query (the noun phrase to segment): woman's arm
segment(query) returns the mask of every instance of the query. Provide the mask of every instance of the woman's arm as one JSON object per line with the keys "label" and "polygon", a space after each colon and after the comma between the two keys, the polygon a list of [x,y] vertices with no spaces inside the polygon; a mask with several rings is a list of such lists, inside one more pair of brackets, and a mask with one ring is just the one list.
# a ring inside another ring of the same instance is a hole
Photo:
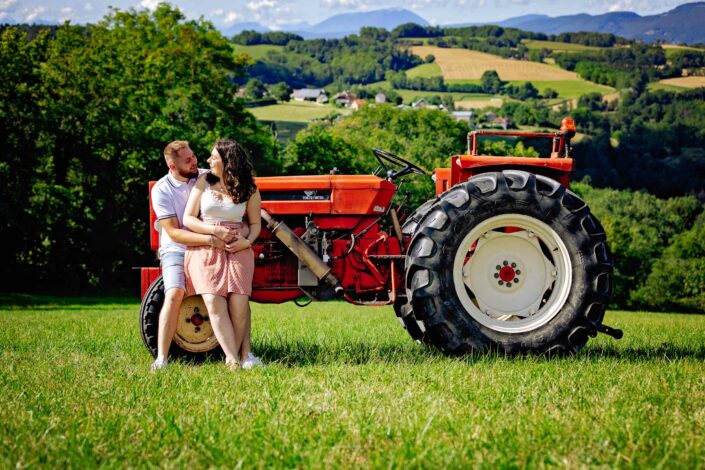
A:
{"label": "woman's arm", "polygon": [[198,218],[200,207],[201,198],[205,190],[206,178],[206,173],[199,177],[190,193],[186,206],[183,219],[184,226],[195,232],[214,236],[226,242],[231,242],[236,236],[236,231],[230,228],[218,225],[209,224],[202,221]]}
{"label": "woman's arm", "polygon": [[249,199],[246,206],[246,210],[248,218],[249,230],[249,234],[246,236],[226,245],[226,249],[231,252],[235,252],[249,248],[259,235],[261,230],[261,215],[260,211],[261,207],[261,197],[259,191],[256,191]]}

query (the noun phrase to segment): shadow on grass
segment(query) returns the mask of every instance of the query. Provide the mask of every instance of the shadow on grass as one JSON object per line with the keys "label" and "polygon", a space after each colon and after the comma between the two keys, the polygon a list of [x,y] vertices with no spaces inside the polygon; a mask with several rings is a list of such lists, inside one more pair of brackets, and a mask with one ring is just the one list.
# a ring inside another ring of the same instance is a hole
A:
{"label": "shadow on grass", "polygon": [[594,358],[611,358],[629,361],[641,362],[641,361],[670,359],[696,359],[701,360],[705,359],[705,345],[684,346],[665,343],[659,345],[651,346],[638,346],[620,347],[617,345],[610,345],[597,347],[588,349],[578,354],[577,357]]}
{"label": "shadow on grass", "polygon": [[34,310],[54,310],[58,307],[64,310],[81,310],[90,306],[101,307],[119,305],[127,306],[137,304],[140,299],[133,296],[82,296],[68,297],[32,294],[16,294],[0,293],[0,308],[9,310],[30,308]]}

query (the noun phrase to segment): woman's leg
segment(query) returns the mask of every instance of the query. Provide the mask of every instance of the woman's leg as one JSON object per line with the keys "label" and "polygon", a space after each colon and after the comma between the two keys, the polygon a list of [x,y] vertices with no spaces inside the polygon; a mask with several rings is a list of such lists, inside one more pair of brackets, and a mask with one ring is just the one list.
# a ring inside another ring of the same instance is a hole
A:
{"label": "woman's leg", "polygon": [[235,344],[241,358],[244,360],[250,351],[249,340],[250,320],[249,295],[231,293],[228,299],[230,318],[234,327]]}
{"label": "woman's leg", "polygon": [[236,340],[232,322],[228,312],[228,303],[224,297],[211,294],[203,294],[202,296],[210,317],[210,321],[217,339],[226,356],[226,362],[239,361],[238,351],[240,344]]}

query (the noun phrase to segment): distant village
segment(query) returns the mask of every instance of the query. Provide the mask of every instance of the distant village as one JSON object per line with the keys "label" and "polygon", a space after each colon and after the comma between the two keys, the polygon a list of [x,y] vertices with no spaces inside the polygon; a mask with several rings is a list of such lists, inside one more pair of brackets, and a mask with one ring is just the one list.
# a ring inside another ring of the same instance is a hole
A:
{"label": "distant village", "polygon": [[[387,96],[381,92],[377,93],[371,100],[357,98],[351,91],[344,91],[336,94],[329,98],[325,90],[316,88],[294,89],[290,99],[302,102],[306,101],[321,104],[332,104],[340,108],[346,108],[355,111],[366,105],[389,103]],[[485,127],[500,128],[506,130],[513,126],[512,119],[499,116],[492,112],[488,112],[477,115],[472,111],[459,110],[455,111],[447,109],[443,104],[436,105],[430,103],[425,97],[408,105],[402,104],[396,106],[401,109],[434,109],[449,112],[457,120],[465,121],[476,127]]]}

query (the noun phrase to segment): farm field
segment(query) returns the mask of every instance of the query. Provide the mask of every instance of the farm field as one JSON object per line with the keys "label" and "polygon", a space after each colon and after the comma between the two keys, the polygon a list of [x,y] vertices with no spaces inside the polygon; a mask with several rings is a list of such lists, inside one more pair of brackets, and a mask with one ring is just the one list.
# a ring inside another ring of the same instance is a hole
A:
{"label": "farm field", "polygon": [[705,316],[622,312],[608,312],[607,323],[625,330],[625,338],[618,342],[600,335],[575,357],[556,359],[479,356],[460,359],[447,358],[410,340],[395,319],[391,308],[364,308],[336,302],[315,304],[303,310],[293,305],[253,305],[253,344],[267,365],[263,369],[233,373],[217,362],[194,365],[175,363],[158,375],[148,373],[151,358],[142,344],[137,325],[138,304],[130,299],[39,299],[17,296],[0,298],[0,384],[0,464],[1,468],[165,467],[323,468],[352,467],[514,468],[521,467],[699,468],[705,466]]}
{"label": "farm field", "polygon": [[[576,98],[584,94],[595,92],[606,94],[614,92],[614,88],[598,84],[580,79],[576,80],[512,80],[508,82],[514,85],[520,85],[529,81],[542,93],[546,88],[551,88],[557,91],[560,97],[567,99]],[[460,83],[471,83],[478,84],[481,82],[477,79],[472,80],[447,80],[447,84]]]}
{"label": "farm field", "polygon": [[311,120],[325,117],[335,110],[333,106],[328,104],[320,105],[316,103],[308,102],[291,101],[289,102],[284,102],[273,105],[250,108],[248,109],[258,120],[267,121],[309,122]]}
{"label": "farm field", "polygon": [[406,75],[410,78],[420,77],[424,78],[428,78],[436,76],[441,76],[442,74],[441,68],[435,63],[425,63],[407,70],[406,71]]}
{"label": "farm field", "polygon": [[431,54],[436,57],[436,63],[441,68],[444,80],[465,79],[479,79],[486,70],[495,70],[502,80],[540,80],[544,81],[565,80],[579,80],[577,74],[550,65],[533,62],[505,59],[494,55],[465,49],[453,48],[443,48],[427,46],[416,46],[409,49],[421,58]]}
{"label": "farm field", "polygon": [[273,51],[283,51],[283,46],[265,44],[251,45],[248,46],[230,43],[232,48],[235,53],[245,53],[257,60],[261,60],[267,56],[268,52]]}
{"label": "farm field", "polygon": [[551,41],[533,40],[525,39],[521,41],[529,50],[538,49],[550,49],[556,52],[577,52],[603,49],[599,47],[589,46],[578,44]]}
{"label": "farm field", "polygon": [[694,88],[705,87],[705,76],[690,76],[688,77],[681,77],[665,79],[658,82],[658,84],[669,86],[673,86],[683,88]]}

